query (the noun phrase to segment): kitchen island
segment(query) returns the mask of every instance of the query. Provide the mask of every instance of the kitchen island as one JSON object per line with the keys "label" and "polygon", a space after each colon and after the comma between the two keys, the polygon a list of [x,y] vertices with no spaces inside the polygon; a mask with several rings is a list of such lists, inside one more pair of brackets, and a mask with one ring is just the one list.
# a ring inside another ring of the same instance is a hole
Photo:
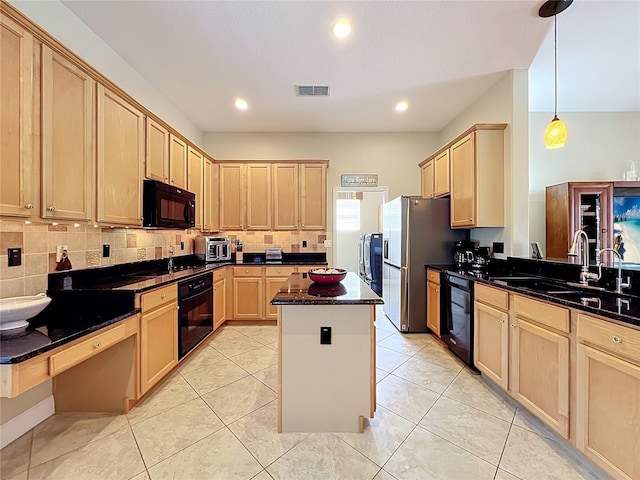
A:
{"label": "kitchen island", "polygon": [[363,432],[364,418],[373,418],[376,403],[375,392],[375,305],[384,303],[355,273],[350,272],[341,283],[326,286],[314,283],[303,273],[293,273],[275,295],[271,303],[278,306],[279,356],[279,393],[278,432]]}

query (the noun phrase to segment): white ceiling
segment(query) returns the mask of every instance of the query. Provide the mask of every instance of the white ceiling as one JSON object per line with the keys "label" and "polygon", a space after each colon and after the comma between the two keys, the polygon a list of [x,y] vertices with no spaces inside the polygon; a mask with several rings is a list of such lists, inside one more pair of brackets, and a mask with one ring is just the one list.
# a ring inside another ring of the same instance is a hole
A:
{"label": "white ceiling", "polygon": [[[498,80],[509,69],[530,69],[530,110],[553,111],[553,18],[541,19],[536,12],[543,1],[518,0],[426,1],[91,1],[62,2],[203,131],[322,131],[326,132],[439,131]],[[576,0],[558,19],[559,81],[559,111],[640,111],[640,0],[602,1]],[[294,97],[294,84],[330,84],[330,98]],[[332,23],[343,18],[352,23],[351,37],[338,42],[331,34]],[[235,97],[247,99],[249,110],[238,112],[233,105]],[[400,115],[393,108],[399,100],[409,101],[409,109]]]}

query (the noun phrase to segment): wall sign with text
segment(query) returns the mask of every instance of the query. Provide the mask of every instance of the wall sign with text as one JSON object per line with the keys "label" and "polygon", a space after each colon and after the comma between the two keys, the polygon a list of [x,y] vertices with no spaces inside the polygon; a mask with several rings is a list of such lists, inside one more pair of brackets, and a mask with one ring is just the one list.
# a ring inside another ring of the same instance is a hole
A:
{"label": "wall sign with text", "polygon": [[341,187],[378,187],[378,174],[342,174],[341,177]]}

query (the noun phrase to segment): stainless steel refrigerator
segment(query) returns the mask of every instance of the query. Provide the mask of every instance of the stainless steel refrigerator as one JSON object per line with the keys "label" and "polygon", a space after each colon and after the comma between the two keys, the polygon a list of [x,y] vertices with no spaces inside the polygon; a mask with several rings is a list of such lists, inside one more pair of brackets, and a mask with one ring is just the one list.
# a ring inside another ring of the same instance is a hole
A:
{"label": "stainless steel refrigerator", "polygon": [[418,196],[401,196],[383,204],[383,285],[384,313],[401,332],[427,332],[426,319],[426,277],[425,264],[451,264],[454,242],[465,238],[465,230],[451,230],[450,225],[450,199],[424,199]]}

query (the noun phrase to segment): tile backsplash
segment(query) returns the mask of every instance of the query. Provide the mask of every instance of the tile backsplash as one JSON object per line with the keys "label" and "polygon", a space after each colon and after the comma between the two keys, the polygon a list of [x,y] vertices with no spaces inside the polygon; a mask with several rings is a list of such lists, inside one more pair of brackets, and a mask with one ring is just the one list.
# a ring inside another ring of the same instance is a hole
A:
{"label": "tile backsplash", "polygon": [[[280,247],[284,252],[293,253],[316,252],[326,252],[323,242],[327,239],[325,231],[226,231],[219,234],[230,237],[234,246],[237,238],[244,243],[244,252],[259,253],[264,252],[265,248],[276,247]],[[306,248],[304,245],[303,241],[306,241]]]}
{"label": "tile backsplash", "polygon": [[[150,259],[167,258],[170,244],[175,246],[174,256],[193,254],[193,239],[198,235],[196,230],[154,230],[115,228],[104,228],[82,225],[25,224],[24,222],[1,219],[0,224],[0,298],[36,294],[47,290],[47,274],[54,271],[56,266],[56,246],[67,245],[69,258],[75,270],[100,265],[112,265]],[[22,248],[22,262],[20,266],[8,267],[8,248]],[[102,244],[110,244],[110,257],[102,257]],[[180,250],[180,242],[184,242],[185,246],[184,250]]]}

